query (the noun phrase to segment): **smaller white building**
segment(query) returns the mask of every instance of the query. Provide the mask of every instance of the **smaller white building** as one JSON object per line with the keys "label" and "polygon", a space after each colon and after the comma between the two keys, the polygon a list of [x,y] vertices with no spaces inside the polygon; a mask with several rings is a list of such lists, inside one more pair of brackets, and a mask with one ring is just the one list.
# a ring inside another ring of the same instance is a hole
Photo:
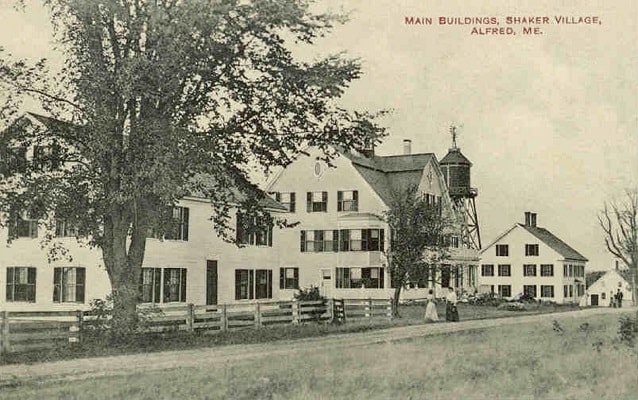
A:
{"label": "smaller white building", "polygon": [[493,293],[501,297],[510,299],[525,295],[535,299],[563,303],[578,303],[585,294],[585,268],[587,260],[584,256],[546,229],[537,225],[537,214],[526,211],[524,224],[517,223],[480,252],[480,270],[478,275],[479,291],[485,293]]}
{"label": "smaller white building", "polygon": [[587,306],[600,306],[605,307],[609,306],[614,295],[620,290],[623,294],[622,307],[632,306],[633,302],[631,286],[628,277],[623,276],[623,274],[616,270],[610,270],[606,272],[588,287],[587,292]]}

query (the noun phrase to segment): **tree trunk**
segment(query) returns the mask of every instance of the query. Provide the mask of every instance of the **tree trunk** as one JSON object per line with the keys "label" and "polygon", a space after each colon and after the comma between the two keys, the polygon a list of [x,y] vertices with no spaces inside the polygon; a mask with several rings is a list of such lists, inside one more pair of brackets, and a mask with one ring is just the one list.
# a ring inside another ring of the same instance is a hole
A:
{"label": "tree trunk", "polygon": [[392,316],[395,317],[400,317],[399,310],[399,302],[402,285],[397,283],[394,293],[392,301]]}

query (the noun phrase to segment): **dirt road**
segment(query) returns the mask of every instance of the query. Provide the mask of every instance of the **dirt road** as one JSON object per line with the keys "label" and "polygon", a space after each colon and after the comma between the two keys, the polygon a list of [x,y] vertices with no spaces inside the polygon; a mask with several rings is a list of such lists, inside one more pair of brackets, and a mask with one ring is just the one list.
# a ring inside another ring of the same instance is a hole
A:
{"label": "dirt road", "polygon": [[0,388],[15,385],[47,381],[68,381],[122,375],[143,371],[153,371],[177,368],[200,367],[208,367],[212,368],[226,366],[235,361],[271,356],[280,356],[294,353],[300,350],[360,346],[418,337],[531,322],[546,322],[554,320],[560,321],[572,318],[581,318],[593,315],[635,312],[635,309],[596,308],[569,312],[484,320],[472,320],[455,323],[440,323],[409,326],[355,333],[342,334],[296,340],[248,345],[233,345],[182,351],[174,351],[59,361],[29,365],[10,365],[0,366]]}

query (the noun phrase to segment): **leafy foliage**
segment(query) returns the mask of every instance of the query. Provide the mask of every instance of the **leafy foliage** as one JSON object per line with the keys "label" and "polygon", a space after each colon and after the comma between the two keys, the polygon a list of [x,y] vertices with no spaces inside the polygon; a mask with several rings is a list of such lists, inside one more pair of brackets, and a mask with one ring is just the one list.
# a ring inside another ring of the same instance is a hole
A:
{"label": "leafy foliage", "polygon": [[386,253],[391,280],[395,288],[393,310],[398,310],[398,304],[401,288],[407,284],[411,279],[418,279],[426,274],[426,279],[433,280],[433,276],[441,267],[442,262],[449,257],[443,236],[451,229],[451,221],[444,211],[441,203],[435,204],[427,201],[427,197],[420,193],[417,186],[411,186],[403,190],[395,192],[389,208],[384,214],[384,219],[390,228],[390,245]]}

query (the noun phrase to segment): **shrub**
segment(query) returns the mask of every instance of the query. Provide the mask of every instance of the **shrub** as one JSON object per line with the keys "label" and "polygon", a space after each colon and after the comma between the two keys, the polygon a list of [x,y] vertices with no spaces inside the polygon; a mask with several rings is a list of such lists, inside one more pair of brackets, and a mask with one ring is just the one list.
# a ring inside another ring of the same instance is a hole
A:
{"label": "shrub", "polygon": [[635,346],[637,333],[638,333],[638,323],[636,319],[633,319],[627,316],[624,316],[619,319],[619,328],[618,333],[620,341],[632,347]]}
{"label": "shrub", "polygon": [[468,303],[474,305],[485,306],[489,306],[496,307],[506,302],[504,298],[498,296],[494,293],[478,293],[468,297]]}

